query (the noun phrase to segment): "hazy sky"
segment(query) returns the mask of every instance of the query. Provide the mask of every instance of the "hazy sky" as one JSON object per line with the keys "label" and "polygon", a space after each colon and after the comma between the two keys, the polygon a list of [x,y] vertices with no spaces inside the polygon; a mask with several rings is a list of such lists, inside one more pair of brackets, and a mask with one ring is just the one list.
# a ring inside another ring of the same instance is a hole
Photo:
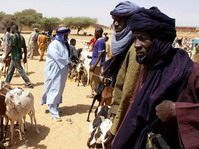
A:
{"label": "hazy sky", "polygon": [[[108,27],[112,23],[112,19],[110,15],[110,11],[113,10],[116,5],[123,0],[1,0],[0,5],[0,10],[8,14],[13,14],[16,12],[21,11],[25,9],[33,9],[40,13],[42,13],[44,17],[57,17],[61,19],[65,17],[87,17],[96,18],[99,24],[107,25]],[[133,2],[142,7],[150,8],[152,6],[156,6],[163,12],[169,16],[175,18],[177,26],[195,26],[199,27],[199,0],[133,0]]]}

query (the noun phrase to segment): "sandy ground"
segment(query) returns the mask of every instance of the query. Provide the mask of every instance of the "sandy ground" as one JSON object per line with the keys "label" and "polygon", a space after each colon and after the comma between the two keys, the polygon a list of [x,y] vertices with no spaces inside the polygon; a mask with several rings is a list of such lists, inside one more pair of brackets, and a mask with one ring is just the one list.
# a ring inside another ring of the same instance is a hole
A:
{"label": "sandy ground", "polygon": [[[26,135],[27,143],[30,149],[87,149],[86,143],[88,136],[88,128],[90,123],[86,121],[88,111],[90,107],[92,100],[91,98],[86,98],[86,96],[90,94],[91,91],[90,86],[82,87],[84,86],[77,87],[77,82],[72,82],[68,80],[67,81],[63,95],[63,102],[60,106],[62,122],[56,122],[50,118],[50,114],[46,113],[47,105],[41,105],[40,101],[43,94],[44,86],[43,87],[44,79],[44,69],[45,61],[41,62],[38,61],[39,57],[35,57],[35,60],[28,60],[28,75],[30,79],[35,85],[34,89],[24,89],[29,90],[33,93],[35,100],[36,117],[40,132],[38,135],[34,127],[30,128],[30,121],[29,117],[26,118],[28,123],[28,129]],[[76,38],[77,42],[76,48],[85,48],[85,42],[88,42],[93,36],[84,36],[70,35],[69,38]],[[23,141],[19,141],[18,132],[14,131],[14,146],[9,149],[23,149]],[[11,87],[23,87],[24,83],[21,77],[14,76],[11,82]],[[23,34],[27,42],[30,35],[28,34]],[[72,120],[72,124],[67,122],[68,118]],[[90,119],[92,120],[94,117],[94,113],[92,113]],[[94,29],[92,29],[87,32],[90,33],[94,32]],[[111,37],[111,31],[106,31],[109,32],[109,37]],[[6,80],[3,76],[0,80]],[[3,37],[3,34],[0,34],[0,37]],[[96,102],[94,109],[95,109],[97,104]]]}
{"label": "sandy ground", "polygon": [[[30,149],[85,149],[87,148],[86,144],[88,136],[88,128],[90,123],[86,121],[88,111],[90,107],[92,100],[91,98],[86,98],[86,96],[90,94],[91,90],[89,85],[85,87],[81,86],[77,87],[77,83],[67,80],[65,88],[63,95],[63,102],[60,106],[62,122],[56,122],[50,118],[50,113],[46,113],[47,105],[41,105],[40,101],[43,94],[44,86],[43,87],[44,79],[44,69],[45,61],[41,62],[38,61],[39,57],[35,57],[35,60],[28,60],[28,75],[30,79],[35,85],[34,89],[24,89],[29,90],[33,93],[35,101],[36,117],[40,133],[41,134],[37,134],[34,127],[30,128],[30,119],[27,115],[28,129],[26,135],[27,142]],[[14,133],[14,146],[9,149],[23,149],[23,141],[19,140],[18,133],[16,130]],[[11,87],[24,87],[24,82],[21,77],[14,76],[11,82]],[[82,38],[82,37],[70,36],[69,38],[77,38],[77,48],[84,47],[84,42],[89,40],[91,37],[90,36]],[[68,118],[72,120],[72,124],[67,122]],[[94,117],[94,113],[92,113],[90,119],[92,120]],[[30,35],[23,35],[27,40]],[[6,80],[2,75],[1,80]],[[97,102],[94,108],[96,108]]]}
{"label": "sandy ground", "polygon": [[[26,139],[28,140],[28,144],[30,149],[87,149],[86,143],[88,136],[88,132],[89,122],[86,121],[87,115],[88,110],[93,99],[85,97],[91,92],[90,86],[82,87],[84,86],[77,87],[77,82],[72,82],[68,80],[67,81],[63,95],[63,102],[60,106],[62,122],[56,122],[50,118],[50,114],[46,113],[47,105],[41,105],[40,102],[43,93],[44,71],[44,66],[45,62],[38,62],[38,60],[28,60],[28,75],[30,79],[35,85],[34,89],[24,89],[29,90],[33,93],[35,101],[36,117],[40,132],[38,135],[34,127],[30,128],[30,118],[28,117],[26,118],[28,123],[28,129],[26,133]],[[18,132],[14,131],[14,140],[15,144],[11,149],[22,149],[23,141],[20,141],[18,137]],[[12,87],[23,87],[24,83],[21,77],[13,77],[11,84]],[[73,123],[71,124],[67,122],[67,119],[71,119]],[[91,119],[92,119],[94,115],[92,112]],[[1,80],[4,80],[3,76]],[[38,59],[38,57],[35,58]]]}

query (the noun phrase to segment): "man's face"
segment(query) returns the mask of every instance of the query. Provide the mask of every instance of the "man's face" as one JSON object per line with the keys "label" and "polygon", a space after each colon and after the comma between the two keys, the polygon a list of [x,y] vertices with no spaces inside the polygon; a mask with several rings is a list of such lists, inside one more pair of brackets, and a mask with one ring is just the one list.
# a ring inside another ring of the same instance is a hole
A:
{"label": "man's face", "polygon": [[11,33],[14,33],[15,31],[15,29],[13,25],[10,29]]}
{"label": "man's face", "polygon": [[64,40],[67,41],[68,39],[68,34],[65,34],[64,36]]}
{"label": "man's face", "polygon": [[126,17],[120,17],[112,16],[113,20],[113,24],[115,29],[116,34],[118,32],[120,32],[126,27],[128,18]]}
{"label": "man's face", "polygon": [[101,37],[102,37],[102,33],[98,30],[95,30],[95,36],[97,39]]}
{"label": "man's face", "polygon": [[134,46],[136,50],[136,56],[139,58],[143,58],[149,51],[152,44],[152,40],[151,38],[147,33],[135,31],[134,34]]}

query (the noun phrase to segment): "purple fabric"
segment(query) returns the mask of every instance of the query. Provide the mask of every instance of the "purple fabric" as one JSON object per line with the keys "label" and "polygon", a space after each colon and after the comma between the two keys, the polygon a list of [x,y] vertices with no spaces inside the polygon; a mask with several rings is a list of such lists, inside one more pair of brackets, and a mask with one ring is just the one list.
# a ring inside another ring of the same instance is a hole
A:
{"label": "purple fabric", "polygon": [[175,19],[169,17],[163,13],[156,7],[153,7],[149,9],[141,8],[130,18],[133,20],[131,20],[133,24],[132,25],[132,29],[133,31],[137,30],[137,31],[141,30],[146,32],[153,37],[156,38],[166,41],[171,41],[172,43],[176,36],[175,23]]}
{"label": "purple fabric", "polygon": [[102,55],[101,62],[102,64],[105,60],[106,54],[106,46],[104,38],[101,38],[97,40],[94,46],[94,49],[92,55],[92,59],[91,64],[94,65],[96,64],[98,57],[100,51],[105,50],[103,54]]}
{"label": "purple fabric", "polygon": [[71,29],[70,31],[70,29],[65,27],[60,27],[62,28],[57,29],[55,39],[65,44],[67,42],[64,38],[65,34],[70,34]]}
{"label": "purple fabric", "polygon": [[[141,14],[148,10],[145,10],[137,13],[136,17],[140,17],[140,19],[135,18],[137,22],[133,21],[134,31],[139,27],[139,31],[151,31],[149,27],[147,30],[145,30],[146,24],[150,24],[151,30],[152,28],[155,32],[160,26],[161,28],[159,35],[155,34],[150,34],[153,38],[153,43],[148,54],[143,62],[145,74],[144,83],[141,89],[137,95],[136,95],[134,103],[129,107],[129,110],[115,138],[112,149],[141,149],[145,148],[146,144],[146,140],[147,132],[149,132],[152,125],[156,122],[157,118],[155,110],[155,107],[164,100],[169,100],[176,101],[180,93],[185,86],[190,75],[193,69],[193,63],[186,52],[180,49],[176,49],[171,46],[172,42],[171,42],[174,37],[175,31],[172,29],[176,27],[173,23],[173,19],[170,19],[168,16],[164,15],[159,11],[148,11],[147,15]],[[171,32],[167,30],[168,25],[172,25],[170,27],[174,33],[172,34],[165,32],[165,30]],[[166,37],[167,38],[162,37],[164,32]],[[163,21],[166,24],[162,26]],[[147,20],[145,17],[148,15]],[[153,25],[157,27],[155,29]]]}
{"label": "purple fabric", "polygon": [[[177,97],[186,83],[191,72],[193,68],[193,63],[186,52],[180,49],[176,49],[172,48],[172,46],[162,42],[158,40],[155,40],[151,49],[151,51],[157,48],[159,49],[159,56],[155,56],[160,60],[152,62],[149,68],[146,64],[147,77],[145,78],[145,82],[142,88],[136,97],[134,103],[130,108],[122,125],[115,139],[112,149],[122,149],[126,148],[131,149],[139,149],[143,148],[146,144],[145,140],[147,132],[151,126],[155,121],[157,117],[155,113],[155,106],[161,102],[166,99],[176,101]],[[156,54],[155,52],[150,54]]]}

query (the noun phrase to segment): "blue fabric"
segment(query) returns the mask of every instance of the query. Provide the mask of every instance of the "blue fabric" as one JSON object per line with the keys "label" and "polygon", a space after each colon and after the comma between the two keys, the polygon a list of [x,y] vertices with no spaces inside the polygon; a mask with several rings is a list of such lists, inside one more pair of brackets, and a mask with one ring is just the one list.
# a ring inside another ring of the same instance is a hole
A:
{"label": "blue fabric", "polygon": [[[139,27],[139,31],[144,31],[148,24],[155,32],[161,27],[160,34],[154,34],[153,42],[151,47],[148,53],[143,62],[145,75],[143,81],[143,85],[139,92],[136,96],[133,104],[129,108],[128,112],[119,130],[114,142],[112,149],[122,149],[126,148],[131,149],[142,149],[146,147],[146,140],[147,132],[150,131],[151,126],[156,122],[157,118],[155,108],[158,104],[165,100],[171,100],[175,102],[180,93],[186,84],[189,77],[193,69],[193,61],[189,57],[186,51],[180,49],[176,49],[172,47],[172,41],[175,34],[173,20],[159,11],[152,11],[148,9],[143,10],[145,11],[136,12],[139,14],[132,16],[136,16],[136,22],[134,19],[132,26],[134,26],[135,32]],[[171,35],[168,29],[168,25],[173,32]],[[161,36],[165,36],[161,33],[164,31],[166,38]],[[150,31],[150,28],[148,27],[147,31]],[[144,15],[146,11],[148,14]],[[148,16],[147,20],[144,18]],[[140,17],[139,20],[137,17]]]}
{"label": "blue fabric", "polygon": [[[112,46],[112,58],[107,61],[103,64],[104,69],[103,74],[106,77],[112,77],[112,80],[115,80],[119,69],[122,62],[125,57],[126,54],[129,49],[129,48],[132,43],[133,38],[132,29],[132,22],[131,17],[140,7],[133,3],[129,1],[125,1],[118,4],[113,11],[110,12],[110,14],[118,17],[128,17],[127,24],[126,28],[125,28],[120,32],[116,33],[115,31],[112,38],[111,48]],[[114,87],[114,82],[116,81],[113,81],[113,85]]]}
{"label": "blue fabric", "polygon": [[68,42],[64,39],[64,37],[66,34],[70,34],[70,29],[69,29],[65,27],[63,27],[59,28],[56,32],[56,34],[55,39],[63,43],[64,43]]}
{"label": "blue fabric", "polygon": [[97,40],[94,46],[94,50],[93,51],[91,64],[94,65],[96,64],[98,57],[100,51],[104,50],[103,54],[102,55],[101,62],[102,64],[105,60],[106,56],[106,46],[104,38],[101,38]]}
{"label": "blue fabric", "polygon": [[31,82],[30,81],[25,72],[22,66],[21,65],[21,60],[19,59],[13,59],[15,60],[11,60],[10,66],[8,72],[5,82],[7,83],[11,83],[10,82],[13,76],[15,69],[15,67],[23,79],[27,84]]}
{"label": "blue fabric", "polygon": [[52,119],[53,118],[57,116],[59,117],[59,104],[50,104],[49,103],[48,108],[51,114]]}
{"label": "blue fabric", "polygon": [[125,50],[132,42],[133,35],[132,34],[132,22],[131,17],[140,7],[133,3],[128,1],[126,1],[118,4],[112,12],[111,10],[111,15],[113,15],[119,17],[128,17],[127,24],[126,28],[125,28],[120,32],[117,33],[115,32],[112,39],[112,55],[115,56],[119,54]]}
{"label": "blue fabric", "polygon": [[128,1],[123,1],[125,2],[120,2],[115,8],[115,9],[110,12],[110,14],[115,16],[122,17],[127,17],[131,16],[134,12],[136,10],[140,8],[140,7],[132,2]]}
{"label": "blue fabric", "polygon": [[69,56],[68,51],[66,45],[56,40],[55,40],[49,44],[46,57],[45,73],[44,88],[44,93],[41,102],[41,104],[60,104],[62,101],[62,93],[63,93],[67,77],[68,72]]}

